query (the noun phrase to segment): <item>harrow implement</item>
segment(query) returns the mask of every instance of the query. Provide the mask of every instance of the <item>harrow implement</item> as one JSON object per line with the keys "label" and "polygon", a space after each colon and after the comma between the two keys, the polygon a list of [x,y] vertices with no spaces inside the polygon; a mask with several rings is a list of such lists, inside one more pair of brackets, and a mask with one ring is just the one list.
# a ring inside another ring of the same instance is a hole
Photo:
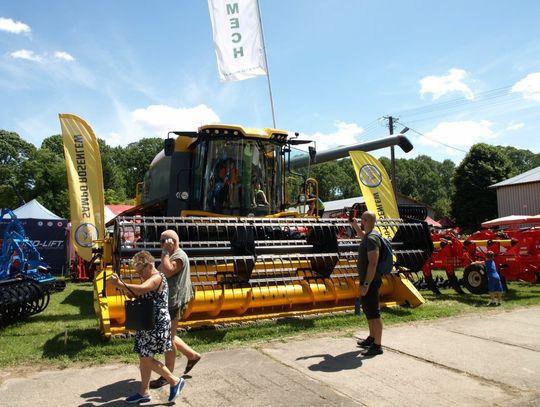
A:
{"label": "harrow implement", "polygon": [[50,297],[49,288],[29,278],[22,278],[20,279],[12,279],[2,281],[0,287],[0,327],[2,327],[17,322],[35,314],[42,312],[48,305]]}
{"label": "harrow implement", "polygon": [[43,260],[39,252],[35,247],[32,240],[28,238],[22,225],[11,209],[3,209],[0,213],[0,219],[4,218],[4,214],[12,219],[5,229],[2,236],[0,256],[0,327],[15,323],[44,310],[48,306],[51,291],[59,291],[65,288],[65,283],[58,281],[49,273],[47,264]]}

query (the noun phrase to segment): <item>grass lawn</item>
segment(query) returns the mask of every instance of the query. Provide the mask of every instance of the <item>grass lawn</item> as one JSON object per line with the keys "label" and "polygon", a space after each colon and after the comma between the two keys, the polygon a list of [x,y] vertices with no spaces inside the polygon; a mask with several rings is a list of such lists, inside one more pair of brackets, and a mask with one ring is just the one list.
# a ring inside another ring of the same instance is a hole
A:
{"label": "grass lawn", "polygon": [[[45,311],[17,324],[0,329],[0,368],[34,366],[67,367],[74,364],[80,365],[122,362],[136,363],[137,357],[133,350],[133,338],[116,338],[109,342],[103,340],[99,331],[97,319],[94,313],[92,284],[68,282],[65,290],[51,295],[51,302]],[[283,340],[292,336],[324,334],[337,335],[350,335],[367,325],[365,318],[356,316],[351,312],[314,317],[290,318],[224,327],[190,330],[180,335],[192,346],[200,352],[244,346],[256,346],[260,342],[272,340]],[[406,308],[383,309],[383,321],[387,325],[456,316],[471,313],[483,313],[487,311],[488,295],[457,294],[451,289],[441,289],[442,295],[436,296],[427,291],[421,291],[428,303],[414,309]],[[540,305],[540,285],[511,282],[503,304],[497,311]]]}

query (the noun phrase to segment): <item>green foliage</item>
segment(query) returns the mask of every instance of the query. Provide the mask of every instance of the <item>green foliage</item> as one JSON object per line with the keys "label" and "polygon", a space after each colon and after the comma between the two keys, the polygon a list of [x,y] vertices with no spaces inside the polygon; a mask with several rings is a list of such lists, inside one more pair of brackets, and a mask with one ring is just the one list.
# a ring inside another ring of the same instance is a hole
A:
{"label": "green foliage", "polygon": [[47,148],[41,148],[35,152],[33,159],[25,161],[22,167],[21,173],[28,183],[32,185],[32,196],[38,200],[43,205],[58,215],[64,217],[68,217],[69,211],[69,206],[67,190],[67,177],[63,155],[60,156]]}
{"label": "green foliage", "polygon": [[163,139],[159,138],[146,138],[134,143],[131,143],[123,150],[121,159],[124,173],[124,177],[126,184],[126,189],[128,197],[135,197],[136,187],[138,182],[142,182],[145,174],[154,158],[163,148]]}
{"label": "green foliage", "polygon": [[341,164],[341,161],[329,162],[314,166],[312,169],[312,176],[318,181],[319,189],[319,195],[323,201],[328,201],[346,198],[351,196],[355,196],[354,193],[350,195],[355,189],[358,190],[358,186],[355,179],[351,177],[350,171],[348,172],[346,167],[352,167],[350,160],[341,160],[347,164]]}
{"label": "green foliage", "polygon": [[0,130],[0,208],[10,208],[14,209],[23,204],[22,200],[30,201],[32,185],[30,181],[21,175],[23,165],[29,160],[33,158],[36,149],[32,144],[22,140],[17,133]]}
{"label": "green foliage", "polygon": [[[425,155],[421,155],[413,159],[396,159],[396,185],[397,192],[412,198],[417,201],[421,202],[430,206],[435,209],[435,216],[438,218],[450,214],[450,204],[454,189],[452,184],[452,180],[455,172],[455,166],[452,161],[446,160],[441,163],[436,161]],[[383,156],[380,160],[390,176],[391,172],[390,168],[391,164],[390,160]]]}
{"label": "green foliage", "polygon": [[[59,216],[69,218],[69,198],[62,135],[54,135],[44,139],[39,149],[22,139],[16,133],[0,130],[0,208],[6,207],[14,209],[34,198]],[[102,140],[98,140],[102,162],[105,203],[110,204],[132,203],[135,196],[135,187],[137,183],[142,181],[145,173],[156,154],[163,148],[163,140],[159,138],[142,139],[125,147],[110,147]]]}
{"label": "green foliage", "polygon": [[123,149],[120,147],[114,147],[107,146],[104,140],[98,139],[102,164],[104,189],[104,198],[106,204],[124,203],[128,198],[126,190],[126,179],[124,175],[126,169],[122,167],[123,157]]}
{"label": "green foliage", "polygon": [[512,164],[513,169],[512,170],[511,177],[520,174],[536,167],[540,166],[540,154],[535,154],[528,150],[518,149],[514,147],[508,146],[497,146],[501,151],[509,160]]}
{"label": "green foliage", "polygon": [[64,157],[64,155],[63,140],[62,135],[54,135],[44,139],[41,145],[41,148],[44,149],[46,148],[59,157]]}
{"label": "green foliage", "polygon": [[454,181],[456,193],[455,198],[452,203],[452,210],[453,218],[460,227],[466,231],[473,231],[479,229],[481,222],[497,217],[497,205],[496,190],[488,187],[509,178],[512,173],[512,164],[499,148],[481,143],[472,146],[469,152],[456,170]]}

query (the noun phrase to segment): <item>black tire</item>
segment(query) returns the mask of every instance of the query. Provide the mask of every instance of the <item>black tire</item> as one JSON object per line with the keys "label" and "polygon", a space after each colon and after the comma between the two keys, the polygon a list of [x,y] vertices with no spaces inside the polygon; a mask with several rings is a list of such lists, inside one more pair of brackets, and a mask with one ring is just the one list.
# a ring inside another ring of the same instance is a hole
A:
{"label": "black tire", "polygon": [[472,264],[466,267],[465,266],[462,282],[464,287],[473,294],[484,294],[488,292],[488,286],[486,273],[483,265],[476,264]]}

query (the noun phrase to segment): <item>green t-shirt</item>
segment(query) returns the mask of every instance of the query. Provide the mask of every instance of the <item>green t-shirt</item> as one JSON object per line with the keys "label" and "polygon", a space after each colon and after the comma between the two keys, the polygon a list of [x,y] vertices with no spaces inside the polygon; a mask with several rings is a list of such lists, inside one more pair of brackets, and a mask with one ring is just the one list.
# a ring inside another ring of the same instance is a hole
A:
{"label": "green t-shirt", "polygon": [[180,271],[167,279],[169,287],[169,295],[168,304],[169,308],[181,307],[183,305],[188,303],[193,298],[194,294],[191,281],[189,259],[187,255],[183,250],[179,248],[170,257],[170,261],[180,260],[182,264]]}
{"label": "green t-shirt", "polygon": [[[370,232],[364,236],[359,246],[358,259],[357,265],[360,279],[361,282],[364,282],[366,277],[368,265],[368,252],[371,251],[376,250],[380,252],[381,246],[381,239],[376,235]],[[381,279],[380,273],[375,273],[374,280]]]}

